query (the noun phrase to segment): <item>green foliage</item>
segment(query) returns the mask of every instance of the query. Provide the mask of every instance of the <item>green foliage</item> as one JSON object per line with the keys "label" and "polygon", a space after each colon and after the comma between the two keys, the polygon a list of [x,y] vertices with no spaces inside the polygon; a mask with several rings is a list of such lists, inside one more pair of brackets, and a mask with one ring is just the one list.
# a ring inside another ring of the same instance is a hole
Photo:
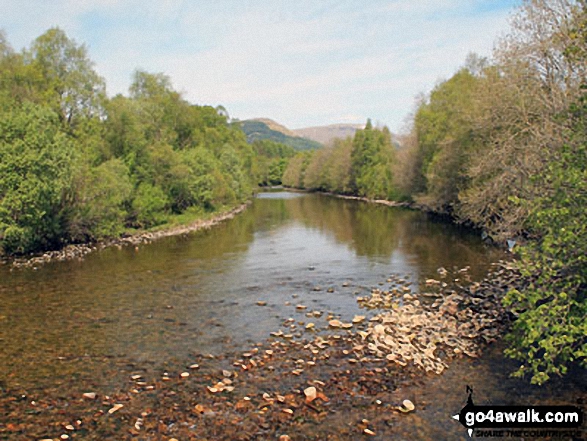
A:
{"label": "green foliage", "polygon": [[0,115],[0,244],[6,253],[24,253],[39,248],[52,248],[58,246],[65,231],[72,186],[71,174],[75,157],[74,145],[62,131],[57,115],[48,108],[32,104],[27,104]]}
{"label": "green foliage", "polygon": [[278,185],[282,183],[282,178],[289,162],[289,158],[293,157],[296,153],[295,149],[290,146],[265,139],[263,140],[257,140],[252,143],[253,150],[256,155],[256,161],[253,173],[256,177],[257,183],[262,186],[273,185]]}
{"label": "green foliage", "polygon": [[288,187],[299,188],[304,188],[304,178],[306,169],[311,160],[312,156],[311,152],[300,152],[291,159],[283,175],[283,184]]}
{"label": "green foliage", "polygon": [[60,111],[60,118],[69,125],[74,124],[78,117],[89,117],[101,115],[101,106],[105,92],[104,80],[93,70],[93,63],[88,59],[86,46],[79,46],[58,28],[52,28],[35,40],[32,46],[31,54],[33,66],[41,73],[43,80],[41,84],[41,90],[48,103],[54,103]]}
{"label": "green foliage", "polygon": [[[104,93],[104,82],[95,72],[85,47],[68,38],[62,30],[53,27],[34,41],[30,50],[17,55],[0,32],[0,140],[1,144],[0,169],[4,172],[0,179],[0,245],[5,253],[12,254],[58,247],[69,242],[93,240],[117,236],[130,227],[150,228],[165,221],[170,213],[213,211],[219,207],[242,202],[252,195],[252,184],[256,182],[260,155],[248,144],[242,130],[228,123],[226,109],[192,105],[173,89],[169,78],[162,74],[136,71],[127,97],[120,95],[108,100]],[[265,145],[267,179],[271,182],[280,181],[286,158],[295,154],[289,146]]]}
{"label": "green foliage", "polygon": [[540,239],[530,244],[523,252],[519,265],[524,275],[533,282],[523,291],[511,291],[505,299],[505,304],[519,314],[509,338],[511,345],[506,354],[525,362],[516,374],[521,375],[529,374],[533,383],[542,384],[552,376],[566,373],[568,363],[575,361],[587,364],[587,249],[587,154],[587,99],[573,113],[573,135],[563,149],[555,154],[540,181],[545,194],[533,202],[529,224],[533,231],[540,235]]}
{"label": "green foliage", "polygon": [[336,193],[343,194],[351,194],[351,155],[353,147],[351,137],[344,140],[337,139],[335,140],[326,164],[325,185],[326,190]]}
{"label": "green foliage", "polygon": [[421,192],[420,198],[439,211],[452,211],[452,207],[458,203],[459,191],[466,186],[466,169],[467,159],[475,140],[471,122],[474,111],[473,93],[478,80],[466,69],[462,69],[448,80],[438,85],[432,92],[428,101],[421,104],[415,116],[414,125],[418,140],[418,151],[420,168]]}
{"label": "green foliage", "polygon": [[136,223],[142,228],[146,228],[158,225],[165,221],[166,217],[164,212],[168,204],[168,200],[164,191],[158,186],[147,183],[141,183],[135,193],[132,203],[132,207],[133,213],[136,219]]}
{"label": "green foliage", "polygon": [[288,145],[281,143],[276,142],[269,140],[255,140],[252,144],[254,150],[258,155],[273,159],[278,158],[288,158],[292,157],[296,154],[296,150],[292,147]]}
{"label": "green foliage", "polygon": [[368,120],[365,129],[357,131],[353,140],[353,146],[351,156],[351,187],[357,195],[375,199],[393,199],[395,195],[392,172],[392,166],[395,154],[395,148],[391,141],[391,136],[388,129],[378,130],[373,128],[370,120]]}
{"label": "green foliage", "polygon": [[507,354],[524,363],[516,375],[529,375],[533,383],[542,384],[552,376],[565,374],[569,364],[578,361],[585,364],[587,352],[587,305],[585,290],[587,286],[587,254],[586,217],[587,195],[586,112],[584,99],[578,105],[574,101],[584,93],[587,82],[587,5],[585,1],[566,0],[555,2],[532,0],[523,2],[512,19],[512,31],[496,47],[491,65],[484,60],[470,59],[467,67],[437,86],[417,110],[410,140],[410,155],[401,154],[404,162],[412,165],[411,184],[401,186],[411,190],[414,199],[437,211],[449,212],[459,221],[475,224],[500,241],[520,236],[531,241],[522,249],[519,265],[527,283],[526,288],[509,292],[504,302],[519,318],[514,322]]}
{"label": "green foliage", "polygon": [[390,131],[386,128],[379,130],[373,128],[369,120],[364,130],[358,130],[353,139],[335,141],[333,147],[323,149],[303,155],[298,155],[291,160],[284,174],[283,183],[288,186],[346,194],[350,194],[377,199],[395,199],[398,195],[393,176],[393,167],[395,156],[395,148],[392,143]]}
{"label": "green foliage", "polygon": [[73,217],[70,222],[70,229],[69,234],[73,240],[88,240],[115,237],[124,231],[125,222],[129,215],[126,207],[131,197],[133,187],[130,179],[129,168],[122,160],[114,158],[92,168],[86,165],[77,172],[76,181],[77,200]]}

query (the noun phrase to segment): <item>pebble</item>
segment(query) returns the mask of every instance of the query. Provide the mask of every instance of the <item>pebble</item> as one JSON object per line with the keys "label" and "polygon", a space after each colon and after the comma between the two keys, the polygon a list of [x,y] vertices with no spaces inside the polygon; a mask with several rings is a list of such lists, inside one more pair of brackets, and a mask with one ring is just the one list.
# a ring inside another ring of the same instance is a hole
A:
{"label": "pebble", "polygon": [[307,387],[309,388],[304,389],[304,394],[306,398],[306,402],[310,403],[316,399],[317,395],[317,389],[313,386]]}
{"label": "pebble", "polygon": [[115,404],[110,410],[109,408],[108,414],[112,414],[116,412],[123,407],[125,407],[121,404]]}

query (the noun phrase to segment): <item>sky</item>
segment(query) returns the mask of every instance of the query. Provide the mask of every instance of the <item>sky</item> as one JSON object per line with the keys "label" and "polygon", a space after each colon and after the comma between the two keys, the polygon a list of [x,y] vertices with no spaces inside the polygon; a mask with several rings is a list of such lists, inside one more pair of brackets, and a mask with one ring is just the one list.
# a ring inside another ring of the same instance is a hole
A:
{"label": "sky", "polygon": [[507,32],[509,17],[520,0],[190,0],[1,0],[0,5],[0,25],[14,49],[28,48],[33,40],[50,28],[58,26],[79,44],[85,44],[99,74],[106,79],[108,95],[126,94],[135,69],[168,75],[175,89],[193,104],[224,106],[232,118],[269,117],[291,129],[338,123],[363,123],[369,118],[397,133],[404,128],[415,108],[416,98],[453,74],[463,65],[469,52],[489,57],[496,39]]}

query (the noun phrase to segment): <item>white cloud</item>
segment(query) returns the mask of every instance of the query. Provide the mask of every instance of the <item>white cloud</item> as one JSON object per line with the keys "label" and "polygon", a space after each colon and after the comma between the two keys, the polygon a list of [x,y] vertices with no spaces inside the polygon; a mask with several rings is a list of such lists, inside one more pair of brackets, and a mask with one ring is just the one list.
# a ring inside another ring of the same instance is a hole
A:
{"label": "white cloud", "polygon": [[166,0],[63,0],[51,2],[24,0],[3,0],[0,11],[10,41],[17,47],[24,46],[51,26],[58,25],[79,42],[87,43],[97,69],[106,79],[110,94],[126,92],[133,69],[140,68],[169,75],[175,87],[184,92],[191,101],[204,104],[223,104],[233,115],[242,119],[257,116],[271,117],[292,128],[340,121],[350,115],[354,118],[379,120],[396,130],[401,126],[405,115],[411,111],[416,94],[429,91],[439,79],[449,77],[463,63],[468,52],[474,51],[489,56],[494,38],[506,28],[507,7],[497,8],[492,0],[416,0],[331,2],[251,0],[180,1]]}

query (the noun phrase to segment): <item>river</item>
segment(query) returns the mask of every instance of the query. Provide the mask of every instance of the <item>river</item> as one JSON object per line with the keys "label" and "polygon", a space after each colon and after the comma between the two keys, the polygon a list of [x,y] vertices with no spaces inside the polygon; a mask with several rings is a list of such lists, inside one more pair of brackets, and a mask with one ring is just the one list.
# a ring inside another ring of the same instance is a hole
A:
{"label": "river", "polygon": [[[423,213],[402,208],[394,208],[314,194],[286,192],[260,193],[248,210],[233,219],[208,230],[163,239],[139,247],[109,248],[90,254],[82,260],[50,263],[37,269],[11,269],[6,265],[0,268],[0,379],[5,387],[49,394],[88,389],[115,390],[128,381],[128,365],[163,369],[185,364],[199,354],[217,355],[247,350],[252,344],[263,341],[289,317],[300,317],[295,305],[302,303],[314,309],[329,311],[347,321],[362,312],[356,301],[357,295],[366,294],[392,274],[404,278],[415,293],[421,290],[426,279],[437,277],[441,266],[452,272],[466,267],[470,280],[480,280],[494,262],[504,257],[503,252],[484,244],[475,232],[430,217]],[[433,381],[422,393],[430,404],[414,420],[426,436],[437,437],[435,430],[449,430],[458,424],[445,417],[442,405],[434,407],[435,395],[449,394],[456,412],[465,398],[464,383],[476,381],[475,372],[488,376],[479,387],[486,398],[500,401],[511,387],[521,388],[523,383],[506,378],[513,364],[503,361],[500,350],[491,349],[485,357],[474,361],[464,359],[456,364],[459,370]],[[555,394],[554,390],[530,388],[536,393]],[[397,430],[409,433],[414,427],[410,424]]]}

